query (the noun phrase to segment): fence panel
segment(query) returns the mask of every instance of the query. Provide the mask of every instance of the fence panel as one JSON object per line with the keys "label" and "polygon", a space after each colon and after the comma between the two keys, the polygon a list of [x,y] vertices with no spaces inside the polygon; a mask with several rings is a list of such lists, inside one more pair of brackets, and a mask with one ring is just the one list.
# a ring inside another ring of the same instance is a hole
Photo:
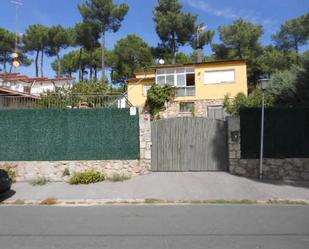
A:
{"label": "fence panel", "polygon": [[0,110],[0,161],[39,161],[82,160],[127,160],[139,158],[139,122],[138,115],[130,116],[130,109],[63,109],[61,110],[50,109],[46,110]]}
{"label": "fence panel", "polygon": [[[264,157],[269,158],[305,158],[309,157],[309,109],[301,108],[297,109],[283,108],[271,108],[265,110],[265,120],[264,143]],[[242,109],[240,113],[241,133],[241,150],[242,158],[248,159],[253,158],[259,158],[260,150],[261,115],[261,109],[259,108]]]}

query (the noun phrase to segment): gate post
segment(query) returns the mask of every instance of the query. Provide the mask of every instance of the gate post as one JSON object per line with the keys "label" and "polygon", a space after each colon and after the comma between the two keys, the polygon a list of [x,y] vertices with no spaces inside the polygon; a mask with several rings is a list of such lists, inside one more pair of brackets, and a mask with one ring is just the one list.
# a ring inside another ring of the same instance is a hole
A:
{"label": "gate post", "polygon": [[140,113],[139,116],[139,130],[140,150],[140,162],[141,166],[145,169],[146,173],[150,171],[151,163],[151,144],[152,146],[151,137],[151,119],[149,114]]}
{"label": "gate post", "polygon": [[235,169],[239,167],[241,156],[241,147],[240,126],[240,119],[237,115],[232,117],[227,117],[228,131],[228,146],[229,166],[229,172],[232,174],[236,174]]}

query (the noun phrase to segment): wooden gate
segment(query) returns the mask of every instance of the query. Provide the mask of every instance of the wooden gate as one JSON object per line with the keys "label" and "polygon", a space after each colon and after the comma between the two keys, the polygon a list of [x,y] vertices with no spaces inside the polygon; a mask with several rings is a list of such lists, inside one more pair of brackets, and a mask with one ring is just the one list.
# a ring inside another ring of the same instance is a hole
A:
{"label": "wooden gate", "polygon": [[151,126],[152,138],[152,158],[151,167],[152,171],[226,171],[228,163],[227,155],[228,151],[227,138],[227,129],[225,121],[213,119],[188,117],[186,118],[178,118],[161,120],[153,122]]}

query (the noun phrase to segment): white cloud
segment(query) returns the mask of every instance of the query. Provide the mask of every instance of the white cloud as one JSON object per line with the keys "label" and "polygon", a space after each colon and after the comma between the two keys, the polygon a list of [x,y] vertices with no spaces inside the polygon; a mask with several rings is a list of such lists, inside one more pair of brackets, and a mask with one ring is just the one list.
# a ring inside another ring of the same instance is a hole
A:
{"label": "white cloud", "polygon": [[236,19],[241,17],[251,22],[261,24],[268,29],[273,29],[273,26],[275,26],[275,22],[269,19],[262,18],[258,12],[250,10],[245,9],[225,8],[216,8],[212,6],[204,0],[184,0],[188,5],[192,7],[200,10],[206,13],[220,17],[222,17],[228,19]]}

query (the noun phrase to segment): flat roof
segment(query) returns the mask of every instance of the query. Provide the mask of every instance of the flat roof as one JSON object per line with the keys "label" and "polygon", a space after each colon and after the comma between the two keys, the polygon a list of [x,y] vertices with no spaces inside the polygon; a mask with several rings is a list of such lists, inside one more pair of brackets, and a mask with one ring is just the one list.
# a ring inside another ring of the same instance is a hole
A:
{"label": "flat roof", "polygon": [[[33,95],[22,92],[17,91],[10,89],[2,87],[0,87],[0,97],[1,95],[4,96],[19,96],[31,98],[36,99],[40,99],[40,97],[38,96]],[[4,93],[5,95],[2,94]]]}
{"label": "flat roof", "polygon": [[244,59],[236,59],[231,60],[220,60],[205,62],[198,63],[194,63],[176,64],[171,64],[157,65],[151,67],[155,69],[162,68],[181,67],[193,66],[198,65],[204,65],[220,63],[246,63],[246,60]]}

